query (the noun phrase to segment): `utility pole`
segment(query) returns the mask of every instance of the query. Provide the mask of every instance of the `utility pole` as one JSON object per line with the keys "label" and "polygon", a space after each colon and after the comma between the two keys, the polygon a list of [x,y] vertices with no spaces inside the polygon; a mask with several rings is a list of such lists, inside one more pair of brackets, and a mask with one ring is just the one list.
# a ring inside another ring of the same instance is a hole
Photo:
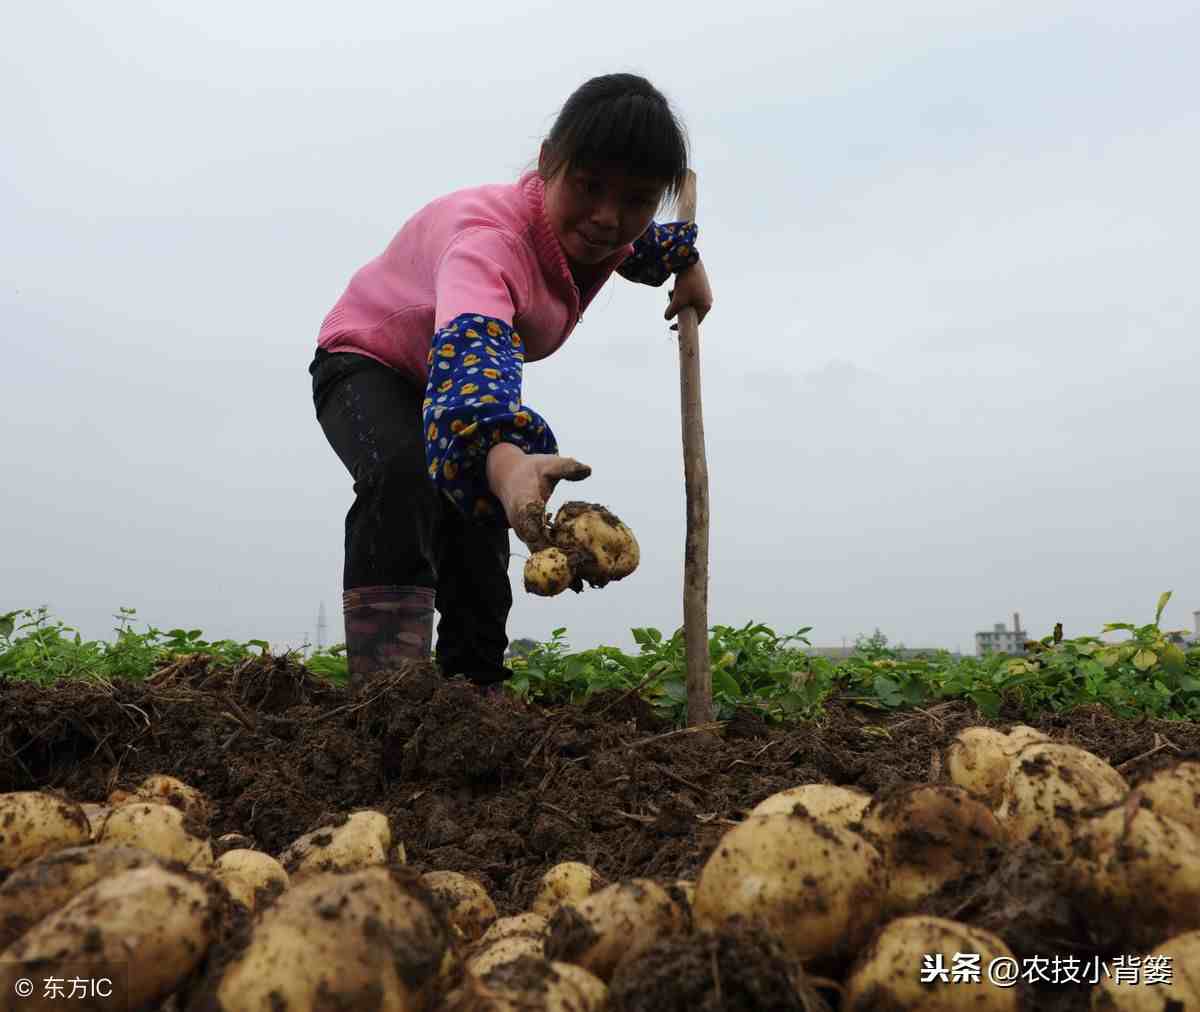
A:
{"label": "utility pole", "polygon": [[320,650],[324,648],[325,635],[326,629],[326,614],[323,599],[319,606],[317,625],[317,649]]}

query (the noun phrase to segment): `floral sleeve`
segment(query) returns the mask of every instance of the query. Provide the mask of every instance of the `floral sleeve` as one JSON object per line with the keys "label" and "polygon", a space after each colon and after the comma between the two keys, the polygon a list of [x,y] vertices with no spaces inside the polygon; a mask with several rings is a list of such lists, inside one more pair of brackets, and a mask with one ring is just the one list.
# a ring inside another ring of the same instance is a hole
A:
{"label": "floral sleeve", "polygon": [[558,453],[557,442],[544,418],[520,402],[524,353],[520,335],[504,320],[491,316],[460,314],[435,333],[428,359],[430,371],[423,411],[428,472],[435,485],[461,509],[483,522],[503,526],[508,524],[501,504],[487,486],[485,465],[488,449],[502,441],[512,443],[527,453]]}
{"label": "floral sleeve", "polygon": [[634,251],[616,270],[628,280],[657,287],[662,285],[671,275],[697,262],[700,258],[694,244],[699,230],[695,223],[684,222],[658,223],[652,222],[646,232],[634,242]]}

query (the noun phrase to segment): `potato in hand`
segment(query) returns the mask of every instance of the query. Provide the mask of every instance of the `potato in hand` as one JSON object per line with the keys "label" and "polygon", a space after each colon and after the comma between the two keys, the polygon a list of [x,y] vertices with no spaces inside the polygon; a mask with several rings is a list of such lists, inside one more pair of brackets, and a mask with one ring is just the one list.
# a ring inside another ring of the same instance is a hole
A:
{"label": "potato in hand", "polygon": [[630,575],[638,566],[640,559],[639,545],[630,528],[603,505],[573,501],[564,504],[547,527],[544,540],[526,562],[524,580],[526,591],[541,596],[554,596],[569,588],[579,594],[585,581],[595,589]]}

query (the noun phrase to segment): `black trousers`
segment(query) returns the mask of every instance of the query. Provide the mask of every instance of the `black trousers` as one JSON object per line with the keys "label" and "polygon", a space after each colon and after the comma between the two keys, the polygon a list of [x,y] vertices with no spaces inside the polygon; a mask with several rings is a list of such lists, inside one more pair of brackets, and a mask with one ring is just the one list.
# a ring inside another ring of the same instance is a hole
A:
{"label": "black trousers", "polygon": [[483,525],[459,511],[435,486],[427,471],[421,404],[425,393],[402,374],[365,356],[317,350],[309,369],[317,418],[331,446],[352,477],[355,499],[345,518],[344,589],[390,585],[434,588],[438,620],[436,658],[446,675],[465,674],[483,683],[511,676],[502,661],[508,642],[506,626],[513,599],[508,574],[510,551],[509,529]]}

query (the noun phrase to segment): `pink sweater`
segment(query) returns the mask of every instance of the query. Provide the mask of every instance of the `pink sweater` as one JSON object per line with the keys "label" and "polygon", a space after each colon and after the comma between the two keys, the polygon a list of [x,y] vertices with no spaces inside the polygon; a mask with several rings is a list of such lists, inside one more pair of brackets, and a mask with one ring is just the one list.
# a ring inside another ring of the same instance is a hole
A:
{"label": "pink sweater", "polygon": [[397,369],[424,389],[429,375],[428,355],[434,332],[464,312],[499,318],[518,330],[524,342],[526,362],[548,357],[564,343],[593,299],[615,269],[633,252],[633,244],[620,248],[598,266],[597,280],[583,293],[576,287],[562,248],[544,212],[544,184],[536,172],[528,172],[513,184],[494,184],[463,189],[434,200],[410,218],[381,254],[357,271],[319,329],[318,345],[326,350],[359,353]]}

